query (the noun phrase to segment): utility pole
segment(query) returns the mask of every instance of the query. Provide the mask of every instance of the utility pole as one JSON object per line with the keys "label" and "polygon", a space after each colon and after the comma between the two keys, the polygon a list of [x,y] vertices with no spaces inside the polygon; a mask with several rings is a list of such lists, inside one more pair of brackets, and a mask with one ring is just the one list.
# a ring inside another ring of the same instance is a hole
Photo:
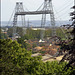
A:
{"label": "utility pole", "polygon": [[30,23],[31,23],[28,18],[27,27],[29,28],[30,27]]}

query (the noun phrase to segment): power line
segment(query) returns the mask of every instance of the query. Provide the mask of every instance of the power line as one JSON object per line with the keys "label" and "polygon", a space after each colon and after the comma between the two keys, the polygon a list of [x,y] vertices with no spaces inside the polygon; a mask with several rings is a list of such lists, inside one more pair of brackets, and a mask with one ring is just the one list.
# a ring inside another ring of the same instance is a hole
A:
{"label": "power line", "polygon": [[43,2],[40,7],[35,11],[37,11],[43,6]]}
{"label": "power line", "polygon": [[62,14],[58,16],[58,18],[61,17],[63,17],[67,15],[69,16],[69,13],[64,12],[63,14],[62,12]]}
{"label": "power line", "polygon": [[72,2],[59,11],[57,12],[59,13],[63,11],[69,6],[73,3]]}
{"label": "power line", "polygon": [[[61,19],[61,15],[62,17],[68,15],[69,14],[65,12],[69,10],[70,9],[67,10],[62,14],[57,17],[58,19],[60,17]],[[56,15],[59,14],[61,14],[57,12],[54,6],[54,9],[56,13]],[[63,9],[63,11],[64,11],[64,10]]]}
{"label": "power line", "polygon": [[64,5],[70,1],[72,0],[65,0],[67,1],[63,0],[65,1]]}
{"label": "power line", "polygon": [[25,9],[28,11],[29,11],[27,7],[24,5]]}
{"label": "power line", "polygon": [[[65,0],[65,2],[61,7],[57,9],[57,10],[61,11],[58,9],[60,9],[64,6],[70,2],[71,2],[71,0],[67,0],[67,3]],[[54,5],[54,7],[55,7],[55,6]]]}

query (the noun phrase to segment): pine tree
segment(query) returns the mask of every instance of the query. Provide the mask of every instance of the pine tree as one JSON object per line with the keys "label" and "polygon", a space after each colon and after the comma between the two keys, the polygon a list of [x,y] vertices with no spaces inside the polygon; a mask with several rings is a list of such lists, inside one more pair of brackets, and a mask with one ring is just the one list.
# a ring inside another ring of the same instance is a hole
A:
{"label": "pine tree", "polygon": [[71,8],[74,9],[73,13],[72,11],[70,15],[70,16],[74,16],[72,18],[73,23],[72,21],[72,25],[69,26],[69,28],[73,28],[71,32],[69,33],[71,34],[73,38],[71,40],[72,44],[70,46],[70,50],[65,54],[63,58],[60,62],[64,61],[65,59],[69,61],[70,62],[66,65],[65,69],[67,66],[67,68],[75,66],[75,9],[75,5]]}

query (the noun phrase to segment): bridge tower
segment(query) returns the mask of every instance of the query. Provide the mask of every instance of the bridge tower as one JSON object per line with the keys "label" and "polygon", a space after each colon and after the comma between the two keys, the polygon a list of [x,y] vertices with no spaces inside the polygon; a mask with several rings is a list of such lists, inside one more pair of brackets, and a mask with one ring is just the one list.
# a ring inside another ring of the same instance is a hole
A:
{"label": "bridge tower", "polygon": [[[16,28],[17,25],[18,15],[16,15],[16,13],[23,12],[24,12],[23,5],[23,3],[21,2],[16,2],[15,12],[13,20],[13,39],[15,39],[16,33],[17,26]],[[22,25],[23,28],[25,25],[25,16],[23,15],[21,15]]]}
{"label": "bridge tower", "polygon": [[[52,12],[50,14],[50,20],[52,28],[52,36],[56,36],[55,24],[55,20],[54,15],[52,4],[52,0],[44,0],[44,6],[42,10],[43,11],[47,12],[46,11]],[[41,28],[42,28],[41,33],[41,38],[43,41],[45,29],[46,17],[46,13],[45,13],[43,14],[42,15]]]}

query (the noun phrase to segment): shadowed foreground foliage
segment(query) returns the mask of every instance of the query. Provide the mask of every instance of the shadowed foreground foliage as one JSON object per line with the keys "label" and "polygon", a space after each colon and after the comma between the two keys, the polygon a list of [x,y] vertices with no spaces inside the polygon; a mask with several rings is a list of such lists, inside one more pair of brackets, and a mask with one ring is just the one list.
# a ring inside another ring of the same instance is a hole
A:
{"label": "shadowed foreground foliage", "polygon": [[31,57],[31,51],[27,51],[26,49],[21,47],[21,44],[20,44],[15,41],[13,41],[9,39],[7,41],[7,39],[5,40],[0,40],[1,44],[0,45],[1,48],[0,49],[1,54],[0,52],[0,62],[1,60],[0,67],[0,75],[74,75],[74,73],[73,73],[75,69],[74,67],[73,70],[70,66],[66,71],[63,70],[65,66],[66,65],[68,64],[66,62],[62,62],[60,65],[57,61],[49,62],[45,62],[47,63],[42,62],[41,58],[42,58],[41,56],[33,57]]}

